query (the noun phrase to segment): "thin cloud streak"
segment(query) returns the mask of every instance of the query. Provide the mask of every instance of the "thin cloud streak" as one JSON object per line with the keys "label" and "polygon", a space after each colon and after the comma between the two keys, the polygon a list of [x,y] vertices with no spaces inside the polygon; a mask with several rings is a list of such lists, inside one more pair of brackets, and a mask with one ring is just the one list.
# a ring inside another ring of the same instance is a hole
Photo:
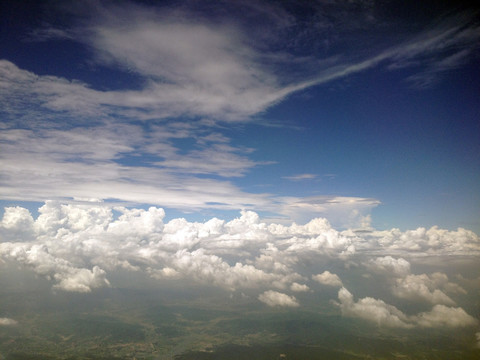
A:
{"label": "thin cloud streak", "polygon": [[[265,55],[252,48],[243,37],[241,30],[232,26],[223,26],[200,20],[188,23],[183,20],[192,14],[174,15],[173,20],[163,15],[146,14],[144,8],[128,7],[128,18],[125,9],[114,7],[115,11],[91,20],[91,24],[72,30],[77,40],[93,47],[98,61],[111,66],[118,65],[145,77],[144,89],[132,91],[97,91],[89,88],[84,84],[70,83],[62,79],[52,77],[38,78],[35,82],[35,92],[45,99],[43,105],[53,110],[74,111],[81,108],[84,112],[119,114],[128,107],[138,119],[149,119],[183,116],[195,117],[206,116],[222,121],[249,121],[252,116],[262,112],[293,94],[311,87],[334,81],[369,69],[384,63],[390,69],[427,64],[427,71],[419,70],[417,77],[427,76],[431,78],[455,67],[459,62],[473,54],[462,47],[479,43],[478,27],[458,25],[450,19],[410,40],[353,63],[342,60],[341,56],[334,61],[319,62],[313,59],[303,67],[309,70],[296,76],[309,79],[291,82],[288,78],[288,73],[269,70],[261,60]],[[281,55],[273,66],[280,69],[298,61],[295,57]]]}

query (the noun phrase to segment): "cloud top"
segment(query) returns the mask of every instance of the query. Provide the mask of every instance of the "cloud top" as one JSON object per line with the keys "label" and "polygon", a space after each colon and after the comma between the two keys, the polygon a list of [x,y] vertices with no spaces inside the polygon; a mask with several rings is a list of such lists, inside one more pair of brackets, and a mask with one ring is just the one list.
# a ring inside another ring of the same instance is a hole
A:
{"label": "cloud top", "polygon": [[341,287],[344,285],[343,284],[341,280],[338,276],[338,275],[331,273],[327,270],[323,272],[323,273],[315,275],[312,276],[312,279],[324,285],[336,287]]}
{"label": "cloud top", "polygon": [[367,297],[354,301],[353,295],[343,286],[338,292],[339,306],[344,316],[357,317],[375,323],[380,326],[398,328],[429,327],[470,327],[478,324],[478,320],[469,315],[461,308],[450,307],[443,305],[436,305],[429,311],[420,313],[417,315],[409,316],[404,313],[394,306],[388,304],[381,300]]}
{"label": "cloud top", "polygon": [[278,306],[279,307],[298,307],[299,305],[294,296],[290,296],[276,291],[269,290],[259,295],[258,299],[269,306],[274,307]]}

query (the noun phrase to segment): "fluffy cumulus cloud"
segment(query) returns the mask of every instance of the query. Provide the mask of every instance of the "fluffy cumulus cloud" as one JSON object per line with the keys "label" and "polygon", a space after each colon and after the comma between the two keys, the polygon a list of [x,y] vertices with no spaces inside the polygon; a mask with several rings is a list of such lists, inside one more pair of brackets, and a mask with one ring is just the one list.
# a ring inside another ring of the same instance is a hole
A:
{"label": "fluffy cumulus cloud", "polygon": [[346,288],[342,287],[339,291],[338,296],[339,301],[338,305],[345,316],[357,317],[377,324],[380,326],[404,328],[421,327],[465,327],[474,326],[479,322],[463,309],[458,307],[450,307],[443,305],[436,305],[429,311],[410,316],[407,315],[394,306],[387,304],[382,300],[366,297],[354,302],[354,297]]}
{"label": "fluffy cumulus cloud", "polygon": [[97,266],[93,266],[92,270],[86,269],[72,269],[65,273],[58,273],[53,276],[58,282],[55,287],[66,291],[79,292],[90,292],[94,288],[109,286],[109,281],[105,279],[106,272]]}
{"label": "fluffy cumulus cloud", "polygon": [[478,251],[478,235],[471,231],[459,227],[456,231],[450,231],[434,226],[429,229],[421,227],[417,229],[403,232],[398,229],[394,229],[382,231],[372,231],[364,236],[366,241],[365,248],[370,250],[389,248],[392,254],[398,254],[407,253],[412,256],[416,254],[421,255],[429,254],[432,255],[444,255],[448,254],[455,255],[463,255],[476,254]]}
{"label": "fluffy cumulus cloud", "polygon": [[372,269],[379,272],[384,273],[390,273],[396,276],[404,276],[410,273],[410,263],[406,260],[402,258],[397,259],[390,256],[385,256],[383,257],[378,257],[374,259],[371,259],[367,265]]}
{"label": "fluffy cumulus cloud", "polygon": [[308,286],[304,284],[300,284],[295,282],[293,283],[292,283],[290,287],[291,291],[296,292],[306,292],[310,290]]}
{"label": "fluffy cumulus cloud", "polygon": [[20,207],[9,207],[5,209],[2,221],[0,227],[0,235],[4,241],[8,240],[21,242],[26,241],[32,240],[34,222],[33,218],[28,210]]}
{"label": "fluffy cumulus cloud", "polygon": [[269,290],[259,295],[258,299],[263,302],[269,306],[274,307],[278,306],[279,307],[298,307],[299,305],[295,297],[291,296],[275,291]]}
{"label": "fluffy cumulus cloud", "polygon": [[51,251],[47,245],[17,246],[11,243],[2,243],[0,246],[0,252],[5,258],[15,260],[32,268],[36,273],[56,281],[54,287],[61,290],[77,292],[89,292],[94,288],[109,286],[109,281],[105,278],[106,272],[97,266],[95,266],[91,269],[77,267],[57,253],[52,256]]}
{"label": "fluffy cumulus cloud", "polygon": [[312,276],[312,279],[324,285],[338,287],[342,287],[343,285],[342,281],[341,280],[338,276],[338,275],[331,273],[327,270],[323,272],[323,273],[315,275]]}
{"label": "fluffy cumulus cloud", "polygon": [[[454,277],[462,283],[455,283],[443,272],[415,274],[412,265],[406,258],[416,259],[421,253],[425,259],[438,254],[471,262],[480,255],[480,242],[477,236],[464,230],[452,231],[432,229],[438,236],[432,241],[423,243],[421,249],[410,247],[411,241],[426,237],[426,230],[400,232],[396,230],[377,232],[336,231],[324,218],[316,218],[302,225],[294,223],[288,225],[263,222],[257,213],[243,210],[238,217],[229,221],[213,218],[204,222],[190,222],[181,217],[166,221],[164,209],[153,207],[142,209],[110,206],[97,202],[85,202],[75,205],[49,201],[38,210],[38,215],[35,219],[28,210],[20,207],[6,208],[0,223],[0,266],[5,267],[17,264],[48,280],[55,291],[87,293],[103,287],[117,286],[118,276],[113,275],[119,270],[150,278],[162,284],[185,282],[217,287],[227,293],[246,292],[253,298],[270,306],[293,307],[302,306],[302,299],[319,290],[315,283],[339,288],[337,308],[344,316],[360,318],[387,327],[448,327],[471,326],[476,320],[456,304],[464,301],[478,286],[461,275]],[[343,286],[351,281],[351,272],[356,269],[370,270],[369,276],[378,278],[378,287],[407,305],[413,301],[433,306],[431,310],[414,315],[406,315],[402,310],[378,298],[366,297],[355,300],[353,294]],[[332,270],[341,268],[342,280]],[[402,257],[387,255],[400,252]],[[467,248],[470,257],[463,256]]]}
{"label": "fluffy cumulus cloud", "polygon": [[411,274],[411,264],[403,258],[395,258],[391,256],[384,256],[371,259],[365,264],[367,268],[375,272],[394,278],[394,283],[392,287],[392,293],[399,298],[415,301],[422,301],[434,304],[455,305],[455,301],[445,293],[457,294],[460,293],[466,294],[466,291],[460,285],[450,282],[447,275],[443,273],[437,272],[430,274]]}
{"label": "fluffy cumulus cloud", "polygon": [[454,307],[448,307],[444,305],[435,305],[431,311],[422,313],[415,317],[415,321],[417,322],[419,326],[426,327],[455,327],[474,326],[478,324],[478,320],[474,318],[465,312],[462,308]]}
{"label": "fluffy cumulus cloud", "polygon": [[423,300],[435,304],[454,305],[455,303],[452,299],[441,290],[439,288],[444,284],[448,284],[448,279],[445,274],[435,273],[430,276],[425,274],[417,275],[408,275],[403,278],[397,279],[392,292],[398,297],[413,300]]}
{"label": "fluffy cumulus cloud", "polygon": [[342,312],[345,316],[357,317],[377,323],[379,326],[396,327],[406,328],[413,327],[413,325],[409,323],[407,316],[395,307],[384,302],[384,301],[368,297],[363,298],[355,302],[353,296],[346,288],[342,287],[338,293],[339,305]]}

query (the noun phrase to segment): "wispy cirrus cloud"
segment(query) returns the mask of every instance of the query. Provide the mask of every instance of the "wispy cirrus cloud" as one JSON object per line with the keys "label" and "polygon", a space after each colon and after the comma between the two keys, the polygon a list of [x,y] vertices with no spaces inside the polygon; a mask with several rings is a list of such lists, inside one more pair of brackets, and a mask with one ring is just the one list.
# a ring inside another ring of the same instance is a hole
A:
{"label": "wispy cirrus cloud", "polygon": [[312,174],[306,173],[305,174],[301,174],[290,176],[288,176],[282,177],[288,180],[294,181],[311,180],[316,179],[318,176],[316,174]]}
{"label": "wispy cirrus cloud", "polygon": [[[391,70],[404,67],[418,68],[418,72],[408,79],[431,79],[474,57],[479,38],[478,25],[471,15],[465,14],[449,18],[411,37],[372,53],[361,51],[347,56],[339,51],[321,59],[315,56],[295,56],[289,41],[283,41],[285,49],[273,50],[276,40],[273,31],[263,38],[265,43],[255,43],[251,27],[230,17],[210,18],[181,7],[160,10],[129,3],[93,3],[87,4],[91,11],[67,31],[69,38],[85,44],[91,48],[97,62],[137,74],[144,79],[144,87],[138,90],[106,91],[101,92],[78,86],[62,84],[60,80],[41,83],[39,87],[43,93],[52,96],[44,105],[57,110],[73,110],[77,107],[115,111],[114,107],[127,108],[139,118],[161,118],[179,116],[199,117],[206,116],[222,121],[246,121],[295,92],[332,81],[384,64]],[[300,20],[293,18],[285,22],[286,14],[270,17],[268,23],[276,29],[284,29],[291,37]],[[246,6],[247,16],[262,13],[262,6]],[[44,33],[54,35],[65,31],[47,28]],[[376,23],[365,16],[363,27]],[[344,41],[355,45],[355,38],[350,35]],[[317,36],[324,35],[321,28],[316,28]],[[312,10],[321,12],[321,8]]]}

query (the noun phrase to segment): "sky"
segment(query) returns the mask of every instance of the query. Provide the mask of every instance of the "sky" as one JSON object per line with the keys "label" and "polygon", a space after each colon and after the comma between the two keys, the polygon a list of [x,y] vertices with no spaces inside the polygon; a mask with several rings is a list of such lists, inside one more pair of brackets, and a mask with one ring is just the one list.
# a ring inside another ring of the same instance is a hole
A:
{"label": "sky", "polygon": [[35,212],[46,199],[67,203],[89,201],[145,208],[152,205],[168,209],[168,217],[184,216],[201,221],[217,215],[231,220],[241,209],[254,210],[275,221],[304,223],[320,215],[340,228],[363,227],[412,229],[437,225],[452,230],[462,227],[479,233],[480,198],[478,68],[479,42],[478,11],[455,2],[373,2],[367,1],[271,2],[267,1],[175,2],[44,1],[36,2],[2,1],[1,70],[2,165],[1,192],[4,207],[22,203]]}
{"label": "sky", "polygon": [[[457,256],[469,263],[480,255],[480,67],[480,26],[478,9],[453,1],[90,1],[2,1],[0,7],[0,195],[2,211],[0,257],[8,267],[11,260],[50,280],[53,289],[83,293],[110,286],[109,273],[115,269],[139,271],[152,278],[193,279],[229,290],[259,288],[253,298],[268,306],[300,307],[296,294],[310,291],[313,285],[338,287],[337,308],[347,317],[373,318],[392,327],[472,326],[479,322],[461,306],[455,297],[470,296],[468,285],[480,276],[476,271],[469,280],[461,271],[447,275],[446,267],[426,272],[412,270],[417,259],[430,256],[439,267],[444,256]],[[298,269],[303,259],[320,254],[347,263],[359,254],[355,265],[367,272],[385,271],[390,297],[428,303],[433,307],[410,315],[378,298],[354,296],[345,281],[329,269]]]}

